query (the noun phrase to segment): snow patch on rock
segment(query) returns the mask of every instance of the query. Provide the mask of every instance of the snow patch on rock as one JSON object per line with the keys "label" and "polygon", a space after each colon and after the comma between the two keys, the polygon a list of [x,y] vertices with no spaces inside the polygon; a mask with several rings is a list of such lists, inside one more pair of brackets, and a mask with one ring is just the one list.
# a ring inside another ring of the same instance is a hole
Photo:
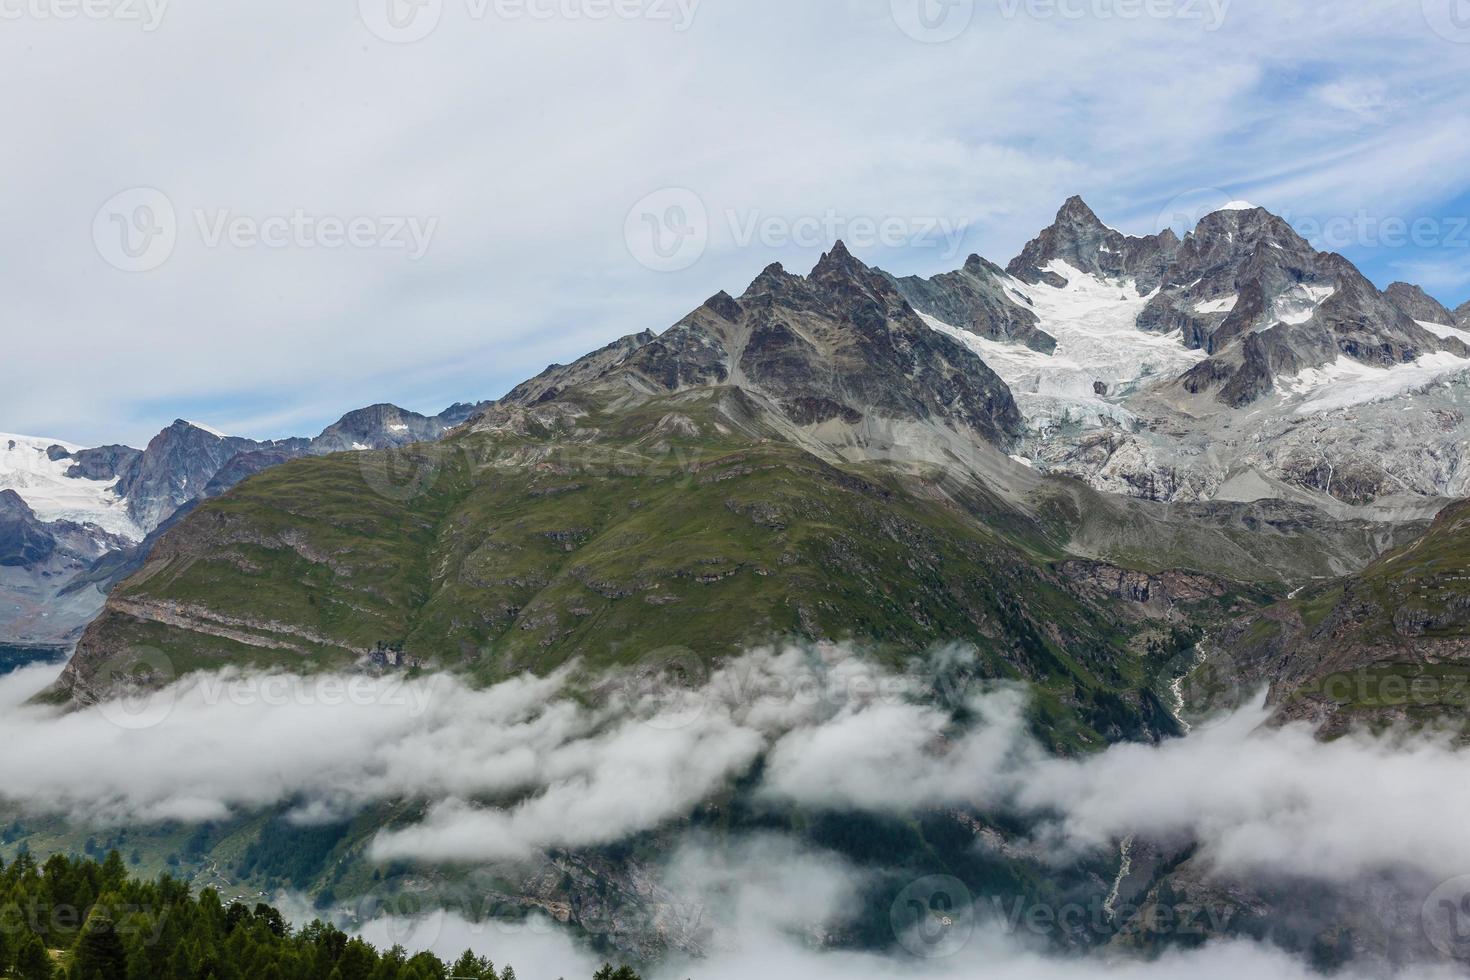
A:
{"label": "snow patch on rock", "polygon": [[1389,400],[1470,371],[1470,360],[1443,351],[1426,355],[1409,364],[1378,368],[1343,356],[1322,368],[1309,369],[1281,381],[1282,389],[1304,400],[1295,409],[1296,415],[1309,415]]}
{"label": "snow patch on rock", "polygon": [[1234,295],[1220,299],[1198,303],[1194,308],[1195,313],[1206,314],[1228,313],[1232,311],[1237,304],[1239,299],[1238,295]]}
{"label": "snow patch on rock", "polygon": [[98,481],[68,477],[67,472],[74,463],[69,459],[52,460],[47,453],[50,447],[59,446],[69,453],[79,452],[82,448],[56,440],[0,433],[0,490],[14,490],[43,522],[69,521],[80,524],[93,524],[110,533],[135,541],[142,540],[144,533],[127,513],[125,501],[114,492],[118,480]]}

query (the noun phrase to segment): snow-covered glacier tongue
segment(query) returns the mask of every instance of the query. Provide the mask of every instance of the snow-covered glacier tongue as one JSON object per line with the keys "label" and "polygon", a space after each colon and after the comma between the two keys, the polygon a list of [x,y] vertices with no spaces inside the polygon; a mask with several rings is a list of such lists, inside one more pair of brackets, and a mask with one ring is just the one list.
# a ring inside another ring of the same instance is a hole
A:
{"label": "snow-covered glacier tongue", "polygon": [[1010,386],[1030,428],[1040,438],[1071,428],[1135,427],[1140,419],[1123,404],[1125,397],[1151,383],[1171,380],[1206,358],[1203,352],[1185,348],[1181,332],[1163,335],[1139,331],[1136,321],[1156,293],[1140,294],[1137,282],[1130,279],[1112,281],[1080,271],[1059,258],[1045,265],[1044,270],[1067,281],[1061,288],[1044,283],[1032,285],[1007,276],[1003,286],[1013,298],[1037,315],[1042,330],[1056,339],[1056,350],[1049,354],[985,338],[925,314],[928,324],[965,342]]}

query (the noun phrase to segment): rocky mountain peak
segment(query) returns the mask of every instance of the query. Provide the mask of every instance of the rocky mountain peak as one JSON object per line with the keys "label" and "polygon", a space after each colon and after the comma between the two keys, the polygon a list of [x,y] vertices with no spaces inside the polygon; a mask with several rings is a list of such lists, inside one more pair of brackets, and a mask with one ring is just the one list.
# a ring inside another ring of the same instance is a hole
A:
{"label": "rocky mountain peak", "polygon": [[1401,312],[1415,320],[1453,326],[1457,316],[1430,296],[1419,286],[1402,282],[1395,282],[1386,289],[1385,295],[1389,302]]}
{"label": "rocky mountain peak", "polygon": [[971,254],[966,260],[962,268],[967,274],[974,276],[985,276],[997,280],[1007,274],[1003,268],[977,254]]}
{"label": "rocky mountain peak", "polygon": [[34,512],[19,494],[13,489],[0,490],[0,517],[19,517],[34,518]]}
{"label": "rocky mountain peak", "polygon": [[0,490],[0,567],[22,567],[45,561],[55,552],[56,542],[37,519],[33,510],[13,489]]}
{"label": "rocky mountain peak", "polygon": [[1053,222],[1025,247],[1020,255],[1008,265],[1007,270],[1018,278],[1034,283],[1045,281],[1059,285],[1045,268],[1050,262],[1059,259],[1078,269],[1089,272],[1105,272],[1102,252],[1116,253],[1125,236],[1104,224],[1080,196],[1072,196],[1059,209]]}
{"label": "rocky mountain peak", "polygon": [[1467,302],[1459,307],[1454,311],[1455,324],[1462,327],[1470,327],[1470,302]]}
{"label": "rocky mountain peak", "polygon": [[839,239],[834,244],[831,250],[823,254],[813,270],[812,277],[817,278],[841,272],[857,272],[866,270],[867,266],[854,257],[843,241]]}
{"label": "rocky mountain peak", "polygon": [[903,302],[886,277],[855,257],[839,239],[828,252],[823,255],[807,278],[808,284],[823,293],[824,301],[842,306],[853,302],[872,303],[887,308],[902,306]]}
{"label": "rocky mountain peak", "polygon": [[[942,425],[953,430],[968,430],[997,445],[1010,445],[1022,432],[1021,418],[1009,389],[973,351],[948,335],[928,327],[887,274],[864,263],[840,240],[824,253],[807,277],[790,273],[777,262],[761,272],[738,299],[719,292],[654,340],[610,357],[593,356],[565,385],[523,387],[522,396],[537,391],[536,405],[578,389],[594,397],[650,397],[650,393],[730,386],[757,398],[750,404],[774,407],[787,424],[819,428],[845,446],[882,434],[892,422]],[[1035,316],[1015,308],[1018,324],[1034,324]]]}
{"label": "rocky mountain peak", "polygon": [[1080,195],[1074,195],[1065,201],[1057,214],[1054,226],[1070,226],[1076,228],[1101,230],[1105,232],[1110,230]]}
{"label": "rocky mountain peak", "polygon": [[1292,253],[1312,250],[1310,245],[1287,221],[1264,208],[1252,206],[1221,209],[1204,216],[1187,238],[1199,241],[1203,250],[1212,248],[1218,251],[1241,254],[1260,248],[1275,246]]}
{"label": "rocky mountain peak", "polygon": [[728,320],[734,320],[739,317],[741,310],[739,302],[723,289],[706,301],[703,308],[707,309]]}
{"label": "rocky mountain peak", "polygon": [[168,427],[156,439],[167,434],[176,438],[180,437],[193,439],[204,438],[218,441],[228,437],[219,432],[189,420],[177,419]]}
{"label": "rocky mountain peak", "polygon": [[914,310],[989,340],[1005,343],[1016,342],[1042,353],[1051,354],[1056,350],[1057,340],[1039,328],[1039,317],[1007,288],[1008,278],[1004,270],[977,255],[971,255],[960,270],[926,279],[916,276],[899,279],[882,273]]}

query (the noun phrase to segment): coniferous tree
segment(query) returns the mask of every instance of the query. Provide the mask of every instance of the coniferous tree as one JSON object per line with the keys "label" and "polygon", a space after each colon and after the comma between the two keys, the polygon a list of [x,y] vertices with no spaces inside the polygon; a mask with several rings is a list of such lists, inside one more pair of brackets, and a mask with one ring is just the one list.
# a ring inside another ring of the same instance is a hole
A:
{"label": "coniferous tree", "polygon": [[457,980],[494,980],[497,976],[492,965],[487,960],[476,956],[472,950],[466,950],[451,968],[450,975]]}
{"label": "coniferous tree", "polygon": [[100,909],[89,916],[76,944],[71,975],[76,980],[127,980],[127,950],[117,932],[113,919]]}
{"label": "coniferous tree", "polygon": [[[207,889],[194,896],[188,884],[166,875],[153,881],[128,880],[122,858],[111,852],[104,862],[55,856],[39,867],[26,851],[8,865],[0,861],[0,976],[10,980],[211,980],[447,980],[450,976],[473,980],[515,980],[515,971],[507,965],[500,974],[490,959],[468,951],[451,967],[430,952],[410,956],[400,945],[381,953],[367,942],[319,920],[294,931],[276,909],[262,903],[247,911],[245,905],[224,905],[217,891]],[[597,980],[639,980],[633,971],[606,966]],[[69,949],[65,970],[58,971],[51,949]]]}
{"label": "coniferous tree", "polygon": [[20,945],[13,972],[19,980],[52,980],[55,972],[50,956],[41,940],[33,934],[27,934],[26,938]]}

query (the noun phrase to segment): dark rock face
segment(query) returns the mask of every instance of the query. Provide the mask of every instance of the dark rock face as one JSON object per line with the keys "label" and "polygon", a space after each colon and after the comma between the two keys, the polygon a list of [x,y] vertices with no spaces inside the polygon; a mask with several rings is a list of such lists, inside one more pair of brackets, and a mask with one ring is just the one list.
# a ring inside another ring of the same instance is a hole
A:
{"label": "dark rock face", "polygon": [[116,478],[134,464],[143,453],[128,446],[113,445],[90,449],[86,449],[68,456],[76,462],[67,472],[67,477],[103,481],[108,481]]}
{"label": "dark rock face", "polygon": [[[209,481],[202,493],[203,498],[218,497],[249,477],[275,466],[283,464],[306,454],[305,447],[294,447],[263,450],[236,454]],[[160,527],[172,522],[172,517]]]}
{"label": "dark rock face", "polygon": [[1113,599],[1121,599],[1140,604],[1154,603],[1167,605],[1193,603],[1223,596],[1228,592],[1226,584],[1210,576],[1174,570],[1155,575],[1122,568],[1102,562],[1074,560],[1062,563],[1058,570],[1069,580],[1085,590]]}
{"label": "dark rock face", "polygon": [[452,428],[465,423],[488,408],[492,403],[487,401],[476,403],[455,403],[436,417],[445,425]]}
{"label": "dark rock face", "polygon": [[310,443],[310,452],[317,454],[352,451],[367,448],[396,448],[420,442],[438,440],[449,427],[440,419],[426,417],[390,404],[380,404],[351,412],[325,430]]}
{"label": "dark rock face", "polygon": [[198,497],[221,467],[238,453],[255,451],[268,445],[251,440],[235,437],[220,437],[180,419],[152,439],[147,448],[125,469],[116,491],[127,500],[129,513],[138,524],[146,529],[155,527],[182,505]]}
{"label": "dark rock face", "polygon": [[116,492],[126,499],[130,514],[144,530],[155,529],[183,505],[205,497],[219,495],[254,473],[301,456],[369,449],[397,448],[441,439],[448,431],[483,409],[487,404],[457,404],[439,416],[427,417],[386,403],[350,412],[313,439],[295,438],[263,442],[239,437],[221,437],[181,419],[163,431],[141,452],[120,445],[78,452],[69,457],[77,461],[67,476],[91,479],[109,479],[120,476]]}
{"label": "dark rock face", "polygon": [[1388,287],[1384,294],[1389,303],[1401,312],[1415,320],[1454,326],[1457,316],[1427,294],[1421,287],[1401,282],[1395,282]]}
{"label": "dark rock face", "polygon": [[918,277],[895,278],[884,274],[905,300],[916,310],[983,337],[1000,342],[1019,342],[1032,349],[1047,354],[1055,353],[1056,340],[1039,328],[1037,315],[1006,293],[1002,280],[1005,271],[973,254],[961,270],[936,276],[928,280]]}
{"label": "dark rock face", "polygon": [[807,278],[790,274],[777,264],[767,268],[738,300],[721,293],[627,359],[620,371],[664,390],[732,384],[766,395],[799,425],[835,419],[935,420],[974,430],[993,443],[1006,446],[1022,433],[1022,419],[1009,389],[974,353],[957,341],[928,327],[901,294],[890,276],[860,263],[839,241]]}
{"label": "dark rock face", "polygon": [[1470,302],[1467,302],[1456,309],[1453,314],[1454,318],[1454,324],[1463,328],[1470,328]]}
{"label": "dark rock face", "polygon": [[19,495],[12,490],[0,491],[0,567],[23,567],[46,561],[56,551],[57,543],[42,523],[37,520],[35,514]]}

